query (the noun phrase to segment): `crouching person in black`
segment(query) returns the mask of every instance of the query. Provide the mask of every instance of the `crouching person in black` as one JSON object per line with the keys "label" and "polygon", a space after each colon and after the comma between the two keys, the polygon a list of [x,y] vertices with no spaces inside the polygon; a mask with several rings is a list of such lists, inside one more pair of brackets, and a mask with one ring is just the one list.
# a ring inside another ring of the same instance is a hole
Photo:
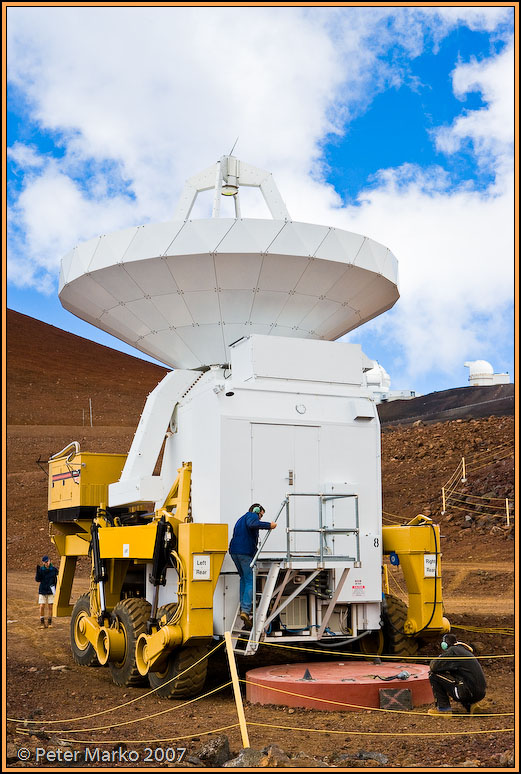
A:
{"label": "crouching person in black", "polygon": [[429,715],[452,715],[450,698],[460,702],[468,713],[472,713],[472,705],[483,699],[486,693],[486,681],[483,671],[470,646],[457,640],[454,634],[448,633],[443,636],[441,643],[442,654],[430,663],[429,678],[437,707],[428,711]]}

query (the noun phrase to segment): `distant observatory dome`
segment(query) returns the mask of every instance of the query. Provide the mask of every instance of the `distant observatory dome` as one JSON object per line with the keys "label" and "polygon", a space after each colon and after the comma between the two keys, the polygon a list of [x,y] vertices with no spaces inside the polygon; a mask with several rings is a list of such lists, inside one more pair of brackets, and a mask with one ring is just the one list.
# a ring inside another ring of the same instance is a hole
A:
{"label": "distant observatory dome", "polygon": [[372,360],[373,367],[366,372],[367,384],[369,388],[377,388],[386,391],[390,388],[391,380],[390,376],[383,366],[381,366],[376,360]]}
{"label": "distant observatory dome", "polygon": [[469,382],[471,386],[486,386],[498,384],[506,384],[510,383],[509,375],[505,373],[495,375],[493,367],[489,362],[482,360],[464,362],[464,366],[469,368]]}

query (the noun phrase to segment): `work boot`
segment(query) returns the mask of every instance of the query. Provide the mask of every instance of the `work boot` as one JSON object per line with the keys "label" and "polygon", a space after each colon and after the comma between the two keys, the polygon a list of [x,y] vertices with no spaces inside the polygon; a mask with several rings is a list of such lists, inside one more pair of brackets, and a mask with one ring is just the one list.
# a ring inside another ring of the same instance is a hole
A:
{"label": "work boot", "polygon": [[52,618],[48,618],[48,622],[47,623],[48,627],[52,627]]}
{"label": "work boot", "polygon": [[452,716],[452,709],[449,707],[445,708],[438,707],[429,709],[427,714],[434,716]]}
{"label": "work boot", "polygon": [[45,620],[42,616],[40,619],[40,623],[39,628],[42,629],[47,628],[46,625]]}
{"label": "work boot", "polygon": [[250,614],[245,611],[241,611],[240,616],[240,617],[243,622],[243,629],[246,631],[251,631],[253,623],[253,621],[250,615]]}

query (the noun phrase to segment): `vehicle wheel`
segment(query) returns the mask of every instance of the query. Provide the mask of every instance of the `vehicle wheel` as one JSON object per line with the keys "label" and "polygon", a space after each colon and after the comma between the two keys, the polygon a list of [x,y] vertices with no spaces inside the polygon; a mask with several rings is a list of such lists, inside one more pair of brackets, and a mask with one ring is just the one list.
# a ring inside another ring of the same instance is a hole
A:
{"label": "vehicle wheel", "polygon": [[385,604],[383,613],[384,653],[399,656],[414,656],[418,654],[419,646],[419,641],[417,637],[411,636],[407,636],[403,631],[404,624],[407,618],[407,606],[403,601],[396,597],[389,595],[385,595]]}
{"label": "vehicle wheel", "polygon": [[378,631],[373,631],[363,637],[359,642],[360,651],[369,658],[372,656],[380,656],[384,651],[385,639],[383,630],[382,629]]}
{"label": "vehicle wheel", "polygon": [[[151,688],[156,689],[157,695],[166,698],[190,698],[199,694],[202,690],[206,679],[208,662],[208,658],[203,658],[208,652],[208,644],[202,643],[177,648],[170,654],[163,670],[159,672],[149,672],[148,677]],[[161,607],[158,611],[157,615],[158,621],[163,615],[173,614],[177,606],[176,604],[169,604]],[[198,664],[191,668],[199,659],[204,659]]]}
{"label": "vehicle wheel", "polygon": [[72,609],[70,635],[72,656],[75,662],[81,666],[100,666],[96,652],[91,644],[80,629],[80,622],[82,618],[86,618],[90,616],[90,594],[86,593],[81,595]]}
{"label": "vehicle wheel", "polygon": [[112,679],[115,684],[123,686],[133,686],[142,684],[144,680],[137,669],[136,660],[136,642],[140,634],[146,630],[146,623],[150,615],[151,605],[144,598],[127,598],[117,603],[112,612],[113,616],[117,619],[119,627],[125,637],[125,654],[121,662],[109,662]]}
{"label": "vehicle wheel", "polygon": [[78,665],[90,667],[95,666],[100,666],[94,647],[80,630],[80,623],[83,618],[90,616],[90,595],[87,593],[80,596],[76,602],[72,612],[70,626],[70,640],[73,659]]}

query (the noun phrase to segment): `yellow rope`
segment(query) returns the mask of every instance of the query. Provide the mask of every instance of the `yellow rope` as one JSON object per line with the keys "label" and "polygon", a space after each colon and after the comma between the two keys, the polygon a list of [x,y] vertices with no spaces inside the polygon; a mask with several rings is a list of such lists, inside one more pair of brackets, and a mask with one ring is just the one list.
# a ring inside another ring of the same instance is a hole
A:
{"label": "yellow rope", "polygon": [[489,500],[497,500],[504,503],[508,499],[509,503],[513,503],[514,502],[513,498],[507,498],[493,497],[494,498],[484,496],[480,496],[457,491],[456,490],[452,490],[453,493],[459,494],[468,497]]}
{"label": "yellow rope", "polygon": [[60,737],[61,740],[71,742],[76,744],[103,745],[109,744],[113,745],[120,744],[152,744],[164,742],[175,742],[205,735],[216,734],[231,729],[236,728],[240,725],[237,723],[231,725],[206,731],[198,731],[190,734],[177,737],[154,739],[144,740],[140,739],[108,740],[88,740],[68,739],[64,737]]}
{"label": "yellow rope", "polygon": [[[506,500],[503,500],[503,504],[498,505],[496,506],[491,503],[482,504],[478,502],[471,502],[465,499],[462,499],[457,497],[453,497],[452,492],[448,499],[449,502],[457,502],[469,506],[469,509],[476,508],[487,508],[492,509],[492,513],[496,513],[500,511],[506,512]],[[491,512],[486,510],[478,511],[485,514]]]}
{"label": "yellow rope", "polygon": [[512,636],[516,635],[515,634],[515,629],[508,627],[503,627],[493,628],[465,626],[466,627],[451,625],[451,629],[457,629],[465,631],[474,632],[479,632]]}
{"label": "yellow rope", "polygon": [[510,440],[489,450],[482,452],[477,453],[472,456],[472,460],[479,462],[487,458],[494,457],[499,450],[503,450],[500,452],[503,453],[509,451],[514,451],[514,445]]}
{"label": "yellow rope", "polygon": [[[415,660],[431,661],[441,656],[412,656],[352,653],[336,651],[332,651],[324,649],[302,648],[301,647],[270,642],[250,640],[239,637],[236,637],[237,641],[254,644],[260,644],[265,646],[286,649],[295,650],[307,653],[317,653],[334,655],[340,657],[371,659],[377,658],[382,659],[391,659],[400,661],[405,660]],[[505,655],[497,655],[473,656],[477,659],[487,659],[514,658],[516,654],[507,654]],[[451,660],[462,660],[468,658],[467,656],[451,656]]]}
{"label": "yellow rope", "polygon": [[461,460],[460,462],[456,469],[444,485],[445,488],[447,488],[456,481],[457,478],[459,478],[460,470],[462,473],[462,465]]}
{"label": "yellow rope", "polygon": [[402,516],[397,516],[399,515],[389,513],[385,511],[382,511],[382,514],[386,515],[386,516],[395,518],[400,522],[402,522],[409,518],[410,517]]}
{"label": "yellow rope", "polygon": [[[472,508],[464,508],[452,504],[448,501],[446,501],[446,508],[449,508],[462,511],[469,513],[471,512],[475,513],[479,513],[480,515],[487,516],[494,518],[500,518],[504,519],[506,515],[497,513],[479,512],[473,511]],[[514,519],[514,516],[511,512],[510,517]]]}
{"label": "yellow rope", "polygon": [[387,513],[386,511],[382,511],[382,513],[389,519],[390,517],[392,525],[393,524],[402,524],[410,517],[406,516],[397,516],[396,514],[392,513]]}
{"label": "yellow rope", "polygon": [[223,640],[216,646],[211,651],[189,667],[176,675],[170,680],[142,695],[114,707],[94,713],[89,714],[72,718],[56,720],[30,720],[11,718],[6,718],[7,721],[19,723],[44,724],[68,723],[95,717],[112,712],[136,702],[156,692],[163,687],[192,669],[205,659],[210,657],[217,649],[223,646]]}
{"label": "yellow rope", "polygon": [[392,580],[399,590],[402,596],[402,601],[404,601],[405,602],[407,595],[403,588],[402,588],[397,579],[392,572],[388,576],[390,580]]}
{"label": "yellow rope", "polygon": [[483,468],[491,465],[504,459],[515,456],[513,451],[504,456],[493,459],[486,463],[478,466],[474,467],[467,468],[467,472],[471,473]]}
{"label": "yellow rope", "polygon": [[[504,499],[502,505],[495,506],[491,503],[487,503],[483,505],[477,502],[469,502],[468,500],[455,497],[451,494],[446,498],[447,502],[458,502],[469,506],[469,510],[476,508],[488,508],[493,509],[491,512],[496,513],[500,511],[506,512],[506,502]],[[485,514],[490,513],[489,511],[486,510],[478,512]]]}
{"label": "yellow rope", "polygon": [[[227,683],[204,694],[186,701],[182,703],[157,712],[127,721],[121,722],[99,727],[75,729],[54,729],[52,733],[72,733],[89,732],[114,728],[139,722],[153,718],[158,716],[164,714],[178,710],[194,702],[204,699],[213,694],[224,689],[230,685],[232,681],[228,681]],[[41,728],[42,732],[50,729]]]}
{"label": "yellow rope", "polygon": [[[360,705],[337,701],[330,699],[325,699],[289,691],[258,683],[241,678],[240,682],[276,692],[300,698],[324,703],[337,705],[341,707],[349,707],[364,710],[372,710],[384,713],[393,713],[411,715],[427,715],[428,713],[424,712],[405,710],[396,710]],[[461,717],[475,717],[504,716],[514,716],[513,712],[507,713],[497,713],[493,715],[485,715],[480,713],[479,715],[461,715]]]}
{"label": "yellow rope", "polygon": [[[317,729],[305,727],[294,727],[271,724],[249,721],[247,725],[258,726],[296,731],[305,731],[319,733],[335,734],[365,736],[389,736],[396,737],[396,732],[367,732],[355,731],[348,729],[337,731],[330,729]],[[454,736],[476,734],[489,734],[515,731],[517,729],[511,728],[505,729],[495,729],[487,730],[448,732],[441,733],[437,732],[399,732],[400,737],[407,736]]]}

